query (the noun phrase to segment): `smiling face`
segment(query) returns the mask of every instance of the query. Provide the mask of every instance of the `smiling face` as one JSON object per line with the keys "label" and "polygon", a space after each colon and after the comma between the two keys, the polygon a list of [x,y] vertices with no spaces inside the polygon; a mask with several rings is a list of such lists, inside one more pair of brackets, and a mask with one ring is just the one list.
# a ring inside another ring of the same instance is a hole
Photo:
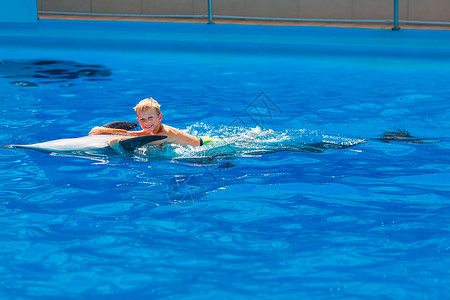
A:
{"label": "smiling face", "polygon": [[157,134],[160,129],[160,123],[162,119],[162,115],[160,112],[159,114],[153,109],[147,109],[142,111],[136,112],[137,118],[138,121],[143,130],[149,133],[153,134]]}

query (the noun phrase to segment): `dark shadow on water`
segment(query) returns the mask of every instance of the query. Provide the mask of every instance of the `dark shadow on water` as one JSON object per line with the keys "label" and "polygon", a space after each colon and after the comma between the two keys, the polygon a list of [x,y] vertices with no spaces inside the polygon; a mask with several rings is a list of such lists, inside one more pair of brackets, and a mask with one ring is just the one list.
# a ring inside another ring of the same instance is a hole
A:
{"label": "dark shadow on water", "polygon": [[103,65],[82,64],[74,61],[54,60],[0,60],[0,78],[13,79],[10,83],[18,86],[27,87],[35,87],[41,84],[64,83],[75,79],[79,79],[91,81],[105,80],[109,80],[108,78],[112,73],[112,71]]}

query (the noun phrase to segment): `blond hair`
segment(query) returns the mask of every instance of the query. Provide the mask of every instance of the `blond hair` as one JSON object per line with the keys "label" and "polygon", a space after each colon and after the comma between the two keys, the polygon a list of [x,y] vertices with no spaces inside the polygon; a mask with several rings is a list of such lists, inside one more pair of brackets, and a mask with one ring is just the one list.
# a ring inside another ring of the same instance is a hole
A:
{"label": "blond hair", "polygon": [[141,112],[147,110],[154,109],[157,115],[160,115],[160,106],[161,106],[157,101],[152,98],[146,98],[142,100],[133,108],[136,112]]}

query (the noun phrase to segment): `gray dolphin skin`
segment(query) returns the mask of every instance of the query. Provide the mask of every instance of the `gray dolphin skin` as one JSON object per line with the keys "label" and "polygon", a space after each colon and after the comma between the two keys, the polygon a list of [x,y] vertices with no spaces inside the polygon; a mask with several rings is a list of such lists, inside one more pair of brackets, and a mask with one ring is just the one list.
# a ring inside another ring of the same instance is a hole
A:
{"label": "gray dolphin skin", "polygon": [[[120,136],[116,135],[91,135],[93,136],[88,136],[76,138],[54,140],[40,143],[25,145],[7,145],[1,148],[23,149],[32,150],[48,153],[78,153],[82,152],[89,153],[101,153],[112,149],[108,144],[109,141]],[[144,145],[149,143],[167,138],[167,136],[157,135],[152,135],[148,136],[134,137],[124,140],[118,142],[124,151],[131,152]]]}

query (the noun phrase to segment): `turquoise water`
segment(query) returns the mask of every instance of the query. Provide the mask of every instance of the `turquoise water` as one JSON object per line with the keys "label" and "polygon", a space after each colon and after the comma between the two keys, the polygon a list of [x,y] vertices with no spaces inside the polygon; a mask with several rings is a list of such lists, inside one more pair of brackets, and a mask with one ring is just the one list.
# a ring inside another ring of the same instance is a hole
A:
{"label": "turquoise water", "polygon": [[[87,135],[91,127],[117,120],[135,121],[133,107],[140,99],[152,96],[162,104],[163,122],[196,135],[215,135],[225,141],[198,148],[165,147],[163,153],[145,147],[130,155],[114,154],[98,157],[55,155],[16,149],[0,149],[1,280],[0,285],[2,299],[398,299],[442,299],[450,296],[449,202],[450,181],[449,144],[450,49],[446,32],[402,31],[398,37],[391,31],[213,25],[71,22],[41,21],[37,27],[2,28],[0,38],[0,85],[3,97],[0,118],[2,144],[26,144]],[[388,141],[379,140],[383,133],[403,130],[420,140]],[[325,142],[329,147],[311,147]],[[95,32],[104,39],[93,39]]]}

